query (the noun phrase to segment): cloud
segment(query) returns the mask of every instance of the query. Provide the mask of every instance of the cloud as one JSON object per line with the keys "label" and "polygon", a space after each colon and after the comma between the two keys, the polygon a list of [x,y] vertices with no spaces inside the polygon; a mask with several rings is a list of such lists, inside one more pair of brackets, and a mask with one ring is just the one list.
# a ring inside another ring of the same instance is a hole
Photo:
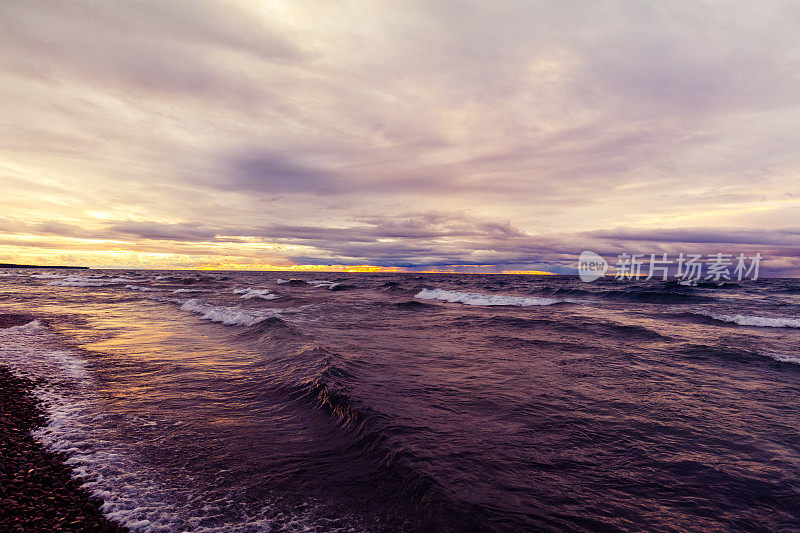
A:
{"label": "cloud", "polygon": [[250,261],[260,252],[280,261],[413,265],[565,265],[583,248],[615,254],[626,248],[667,250],[716,246],[765,247],[785,269],[795,268],[796,235],[786,228],[800,226],[796,197],[800,155],[800,104],[795,91],[800,82],[800,8],[791,3],[680,3],[592,4],[557,2],[412,1],[401,4],[374,2],[136,2],[123,3],[5,2],[0,5],[0,180],[3,186],[0,226],[10,252],[24,239],[67,247],[68,239],[97,242],[97,250],[173,250]]}
{"label": "cloud", "polygon": [[106,231],[110,234],[119,234],[127,236],[135,236],[143,239],[156,240],[185,241],[189,242],[208,241],[214,240],[216,236],[216,230],[189,223],[175,224],[166,224],[147,222],[132,222],[131,221],[114,223],[106,227]]}
{"label": "cloud", "polygon": [[640,230],[621,228],[606,230],[598,230],[586,233],[586,235],[607,240],[670,243],[728,244],[773,245],[800,246],[800,228],[790,228],[769,230],[738,228],[679,228],[648,230]]}
{"label": "cloud", "polygon": [[240,97],[245,101],[255,101],[264,94],[257,82],[241,71],[227,68],[224,53],[256,56],[259,60],[281,64],[305,61],[303,52],[287,40],[234,7],[212,2],[180,2],[169,3],[136,1],[123,4],[92,4],[32,1],[28,2],[6,2],[1,9],[3,16],[4,47],[15,67],[22,68],[24,59],[29,59],[28,72],[43,76],[79,79],[112,89],[122,86],[127,90],[140,90],[187,96],[195,95],[222,98]]}

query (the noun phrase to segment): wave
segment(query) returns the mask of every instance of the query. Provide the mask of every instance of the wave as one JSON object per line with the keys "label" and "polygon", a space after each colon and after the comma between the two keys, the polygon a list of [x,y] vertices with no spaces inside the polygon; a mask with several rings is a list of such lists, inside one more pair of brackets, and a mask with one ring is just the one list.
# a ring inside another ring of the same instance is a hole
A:
{"label": "wave", "polygon": [[176,298],[167,298],[155,295],[148,295],[147,298],[154,301],[169,303],[177,304],[181,305],[185,303],[185,300]]}
{"label": "wave", "polygon": [[772,293],[783,294],[796,294],[800,293],[800,286],[782,286],[780,287],[775,287],[768,290]]}
{"label": "wave", "polygon": [[409,301],[394,303],[393,305],[398,308],[402,309],[415,310],[419,310],[428,309],[436,307],[422,302],[411,300],[413,301]]}
{"label": "wave", "polygon": [[692,314],[697,315],[706,316],[718,321],[746,326],[780,328],[800,328],[800,318],[772,317],[764,317],[738,314],[730,315],[698,311],[693,311]]}
{"label": "wave", "polygon": [[165,290],[165,289],[156,288],[144,286],[130,285],[130,284],[125,286],[126,289],[133,290],[137,290],[147,292],[157,292]]}
{"label": "wave", "polygon": [[287,279],[277,279],[276,282],[278,284],[284,284],[292,286],[301,286],[306,285],[308,284],[304,280],[292,278],[292,279],[285,280]]}
{"label": "wave", "polygon": [[441,289],[424,289],[414,296],[414,297],[429,300],[440,300],[455,303],[462,303],[467,305],[486,306],[535,306],[550,305],[567,302],[577,302],[577,300],[534,297],[529,297],[511,296],[491,294],[484,294],[469,292],[452,291]]}
{"label": "wave", "polygon": [[317,288],[323,288],[334,291],[343,290],[354,288],[352,285],[343,284],[343,283],[324,280],[317,280],[306,282],[311,285]]}
{"label": "wave", "polygon": [[35,320],[35,317],[26,313],[0,313],[0,332],[5,328],[14,327],[25,325]]}
{"label": "wave", "polygon": [[23,324],[12,326],[0,329],[0,337],[22,334],[31,334],[39,332],[45,329],[44,325],[39,320],[33,319]]}
{"label": "wave", "polygon": [[800,365],[800,357],[777,353],[764,353],[764,355],[773,359],[780,362],[787,363],[791,363]]}
{"label": "wave", "polygon": [[268,300],[273,300],[279,298],[280,296],[271,292],[269,289],[259,289],[243,288],[241,289],[235,289],[234,293],[242,295],[239,298],[245,299],[249,299],[258,298]]}
{"label": "wave", "polygon": [[47,283],[51,286],[74,287],[97,287],[122,284],[142,283],[144,280],[122,277],[108,277],[104,276],[92,277],[87,277],[74,275],[70,275],[58,280]]}
{"label": "wave", "polygon": [[398,282],[386,282],[388,283],[381,284],[378,288],[381,292],[394,293],[410,293],[414,290],[402,287]]}
{"label": "wave", "polygon": [[74,287],[97,287],[110,285],[112,284],[105,281],[82,278],[78,279],[69,277],[61,281],[54,281],[47,284],[51,286]]}
{"label": "wave", "polygon": [[316,407],[325,410],[339,426],[353,438],[339,453],[357,453],[368,458],[373,465],[375,473],[382,478],[382,483],[390,483],[394,490],[408,499],[416,510],[420,522],[419,531],[475,531],[482,530],[474,516],[450,498],[437,479],[417,466],[422,462],[415,453],[402,447],[395,436],[405,428],[398,424],[387,425],[387,419],[384,414],[373,409],[352,395],[347,384],[353,377],[348,371],[334,364],[338,354],[317,348],[310,351],[317,355],[325,355],[325,368],[315,378],[305,382],[300,391],[301,396],[310,399]]}
{"label": "wave", "polygon": [[176,294],[186,293],[207,292],[213,292],[209,289],[195,288],[185,288],[181,289],[178,289],[171,291]]}
{"label": "wave", "polygon": [[[16,374],[27,377],[35,383],[32,393],[46,410],[49,421],[31,434],[49,450],[63,455],[84,488],[101,501],[103,514],[133,532],[161,531],[246,531],[311,529],[314,521],[310,511],[291,516],[267,516],[263,513],[234,519],[230,522],[220,520],[227,501],[210,499],[206,494],[164,483],[156,471],[145,464],[127,447],[107,437],[118,425],[94,392],[94,376],[85,359],[75,349],[54,349],[60,339],[40,321],[35,320],[26,324],[0,330],[0,364],[7,366]],[[159,421],[143,416],[138,418],[141,424],[158,425]],[[202,526],[203,522],[211,523],[211,527]]]}
{"label": "wave", "polygon": [[438,323],[436,327],[449,328],[457,327],[478,328],[511,328],[523,330],[534,329],[543,331],[549,330],[580,335],[583,338],[591,339],[587,334],[612,338],[630,340],[635,339],[643,341],[662,341],[665,336],[651,329],[642,326],[631,324],[625,324],[599,318],[580,317],[570,321],[556,320],[549,318],[519,317],[498,315],[492,316],[472,316],[466,315],[450,320],[445,320]]}
{"label": "wave", "polygon": [[337,283],[332,281],[324,280],[314,280],[307,282],[309,284],[315,286],[313,287],[322,288],[329,288],[336,285]]}
{"label": "wave", "polygon": [[245,310],[238,307],[219,306],[215,306],[198,299],[189,299],[180,306],[182,310],[190,311],[201,315],[202,320],[203,319],[221,323],[225,325],[232,325],[251,326],[263,321],[268,318],[276,316],[275,314],[262,311],[252,310]]}
{"label": "wave", "polygon": [[691,343],[680,347],[676,351],[687,356],[699,358],[706,358],[710,356],[747,363],[751,362],[755,358],[768,358],[781,363],[800,364],[800,358],[796,355],[770,351],[755,350],[730,346],[715,346],[703,344],[695,344]]}
{"label": "wave", "polygon": [[303,336],[296,329],[277,316],[272,316],[263,319],[251,327],[249,327],[241,334],[245,338],[251,338],[265,340],[273,340],[276,338],[285,339],[291,336]]}
{"label": "wave", "polygon": [[661,289],[650,287],[633,287],[622,289],[607,290],[596,293],[599,297],[618,300],[617,299],[656,303],[680,303],[694,301],[708,300],[711,298],[696,293],[694,286],[672,286],[668,285]]}
{"label": "wave", "polygon": [[592,291],[588,290],[565,287],[554,287],[550,288],[544,288],[537,291],[540,294],[548,296],[578,296],[582,297],[599,295],[596,291]]}

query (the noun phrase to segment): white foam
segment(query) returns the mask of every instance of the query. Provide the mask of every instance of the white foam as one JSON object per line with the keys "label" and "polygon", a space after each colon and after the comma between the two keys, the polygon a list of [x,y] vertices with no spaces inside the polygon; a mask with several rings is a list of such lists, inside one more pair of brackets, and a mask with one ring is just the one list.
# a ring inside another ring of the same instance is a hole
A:
{"label": "white foam", "polygon": [[185,293],[209,292],[211,292],[211,290],[209,289],[191,288],[181,288],[183,289],[178,289],[171,291],[176,294]]}
{"label": "white foam", "polygon": [[108,421],[93,392],[93,379],[82,358],[75,352],[47,348],[54,343],[54,336],[39,323],[32,323],[8,329],[13,337],[6,337],[0,348],[0,362],[8,366],[19,375],[41,379],[32,392],[47,410],[48,424],[32,432],[48,449],[68,455],[66,463],[73,467],[73,475],[84,479],[83,487],[104,501],[101,508],[106,516],[126,526],[133,531],[154,531],[152,527],[142,527],[145,521],[161,530],[169,530],[178,524],[174,514],[170,512],[171,494],[157,483],[122,449],[115,443],[107,440]]}
{"label": "white foam", "polygon": [[268,318],[275,316],[275,313],[271,313],[255,310],[245,310],[238,307],[216,306],[209,304],[198,299],[191,299],[181,304],[181,309],[202,315],[202,319],[218,322],[227,325],[236,325],[251,326]]}
{"label": "white foam", "polygon": [[70,352],[62,350],[27,350],[27,344],[34,342],[42,342],[49,333],[46,327],[38,320],[34,320],[26,324],[0,329],[0,336],[3,340],[3,362],[15,369],[41,377],[55,375],[65,376],[74,381],[82,381],[88,379],[88,374],[83,360]]}
{"label": "white foam", "polygon": [[125,286],[126,289],[132,290],[136,290],[148,292],[154,292],[163,291],[164,289],[150,287],[144,286],[130,285],[130,284]]}
{"label": "white foam", "polygon": [[105,286],[111,284],[98,280],[74,279],[67,279],[60,281],[53,281],[47,285],[53,286],[72,287],[96,287]]}
{"label": "white foam", "polygon": [[325,288],[330,290],[334,290],[342,284],[336,282],[324,280],[316,280],[307,282],[317,288]]}
{"label": "white foam", "polygon": [[45,328],[41,322],[37,320],[32,321],[22,325],[5,328],[0,328],[0,337],[5,337],[21,335],[24,336],[38,333],[44,330]]}
{"label": "white foam", "polygon": [[800,357],[785,355],[787,354],[773,353],[766,353],[765,355],[774,359],[781,362],[800,364]]}
{"label": "white foam", "polygon": [[532,297],[527,297],[511,296],[492,294],[484,294],[469,292],[450,291],[442,289],[424,289],[415,295],[417,298],[429,300],[440,300],[455,303],[460,303],[468,305],[485,306],[538,306],[547,305],[576,300]]}
{"label": "white foam", "polygon": [[60,274],[42,273],[44,274],[36,274],[30,275],[31,278],[42,279],[59,279],[64,278],[67,276]]}
{"label": "white foam", "polygon": [[151,300],[162,302],[167,302],[172,303],[181,304],[185,303],[185,300],[176,298],[166,298],[161,296],[155,295],[148,295],[147,298]]}
{"label": "white foam", "polygon": [[276,283],[279,284],[286,284],[291,282],[293,280],[281,279],[276,279]]}
{"label": "white foam", "polygon": [[783,328],[800,328],[800,318],[780,317],[762,317],[738,314],[732,315],[719,314],[699,311],[695,311],[694,314],[707,316],[719,321],[747,326],[760,327]]}
{"label": "white foam", "polygon": [[233,293],[241,294],[240,298],[245,299],[249,299],[258,298],[268,300],[273,300],[279,298],[279,295],[272,293],[267,289],[259,289],[243,288],[241,289],[235,289]]}
{"label": "white foam", "polygon": [[[0,329],[0,362],[18,375],[41,379],[32,391],[48,412],[48,424],[33,432],[34,437],[51,450],[66,454],[66,461],[73,469],[73,475],[83,479],[83,488],[104,501],[101,508],[105,516],[123,525],[134,532],[177,531],[212,532],[298,530],[314,530],[313,508],[298,516],[270,513],[254,513],[222,523],[218,518],[235,496],[228,494],[222,499],[208,498],[205,493],[193,492],[192,488],[166,482],[159,472],[140,460],[131,444],[115,437],[118,425],[101,398],[95,394],[93,377],[79,353],[68,349],[53,349],[59,339],[40,322],[34,321],[24,325]],[[143,427],[151,427],[173,423],[168,420],[154,421],[132,413],[124,415]]]}
{"label": "white foam", "polygon": [[96,287],[113,285],[125,283],[141,283],[145,280],[134,279],[125,277],[114,277],[96,276],[88,277],[75,275],[71,275],[59,280],[53,281],[48,284],[52,286],[73,287]]}

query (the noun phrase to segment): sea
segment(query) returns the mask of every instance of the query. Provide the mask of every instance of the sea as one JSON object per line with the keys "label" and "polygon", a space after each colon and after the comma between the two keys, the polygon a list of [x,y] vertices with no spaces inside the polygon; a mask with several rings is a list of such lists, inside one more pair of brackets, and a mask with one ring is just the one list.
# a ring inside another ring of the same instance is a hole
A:
{"label": "sea", "polygon": [[104,514],[136,531],[650,531],[800,531],[800,279],[770,279],[685,285],[673,281],[600,279],[588,284],[573,276],[451,274],[7,269],[0,272],[0,312],[31,314],[30,323],[0,330],[0,363],[37,380],[35,393],[47,408],[51,421],[35,433],[47,447],[65,453],[86,488],[103,499]]}

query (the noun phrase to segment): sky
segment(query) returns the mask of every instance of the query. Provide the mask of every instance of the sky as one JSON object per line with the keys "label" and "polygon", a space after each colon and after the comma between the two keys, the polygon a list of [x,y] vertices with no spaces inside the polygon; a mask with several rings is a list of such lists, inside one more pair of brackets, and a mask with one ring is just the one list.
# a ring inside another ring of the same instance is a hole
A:
{"label": "sky", "polygon": [[379,1],[68,1],[4,0],[0,12],[0,262],[86,265],[91,267],[261,269],[304,268],[489,272],[520,271],[574,272],[577,256],[586,249],[611,258],[623,253],[761,253],[767,275],[800,276],[800,2]]}

